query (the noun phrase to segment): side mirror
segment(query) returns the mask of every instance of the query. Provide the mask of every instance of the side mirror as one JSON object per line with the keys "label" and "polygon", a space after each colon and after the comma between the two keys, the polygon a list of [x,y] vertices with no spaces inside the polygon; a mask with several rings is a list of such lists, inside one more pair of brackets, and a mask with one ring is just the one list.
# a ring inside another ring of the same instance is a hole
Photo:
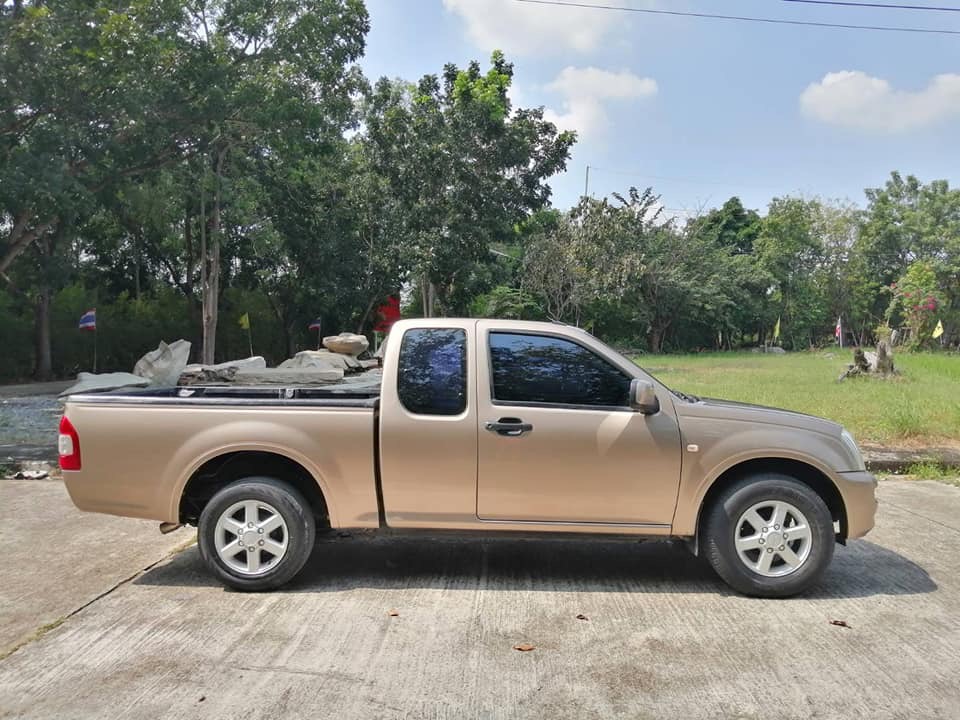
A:
{"label": "side mirror", "polygon": [[647,415],[655,414],[660,411],[660,406],[654,386],[651,382],[637,378],[631,381],[629,393],[629,399],[630,405],[634,410]]}

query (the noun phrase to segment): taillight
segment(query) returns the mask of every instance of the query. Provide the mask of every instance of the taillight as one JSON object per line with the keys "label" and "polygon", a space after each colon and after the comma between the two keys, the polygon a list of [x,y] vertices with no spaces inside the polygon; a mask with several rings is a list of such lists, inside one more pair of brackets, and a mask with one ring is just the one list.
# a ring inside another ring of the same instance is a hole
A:
{"label": "taillight", "polygon": [[67,417],[63,416],[60,421],[59,428],[58,447],[60,468],[63,470],[81,470],[81,461],[79,437],[77,431]]}

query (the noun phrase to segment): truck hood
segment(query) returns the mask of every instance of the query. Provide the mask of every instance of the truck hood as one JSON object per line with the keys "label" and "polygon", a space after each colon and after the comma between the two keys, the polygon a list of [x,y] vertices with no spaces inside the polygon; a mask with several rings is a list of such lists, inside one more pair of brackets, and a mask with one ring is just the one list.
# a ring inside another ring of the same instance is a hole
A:
{"label": "truck hood", "polygon": [[839,424],[822,418],[793,411],[727,400],[708,398],[700,398],[695,401],[674,400],[674,406],[678,415],[681,419],[685,417],[747,422],[758,424],[768,424],[815,432],[836,437],[840,436],[843,427]]}

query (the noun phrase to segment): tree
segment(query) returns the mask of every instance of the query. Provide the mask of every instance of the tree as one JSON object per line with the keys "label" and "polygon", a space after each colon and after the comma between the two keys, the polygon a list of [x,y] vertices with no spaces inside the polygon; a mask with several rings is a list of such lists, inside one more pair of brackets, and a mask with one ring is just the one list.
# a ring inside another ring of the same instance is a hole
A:
{"label": "tree", "polygon": [[[38,378],[49,375],[49,337],[45,337],[51,276],[43,271],[53,266],[53,256],[64,244],[60,226],[80,224],[95,206],[95,199],[112,181],[141,174],[175,160],[187,151],[182,130],[188,123],[177,110],[188,98],[182,72],[183,48],[178,34],[185,18],[179,4],[165,1],[124,6],[112,3],[66,0],[62,3],[24,2],[3,5],[0,14],[0,106],[0,226],[0,277],[12,292],[35,294],[37,316]],[[43,243],[41,272],[32,291],[21,291],[10,275],[14,262],[36,243]]]}
{"label": "tree", "polygon": [[[690,221],[685,229],[686,234],[708,244],[712,244],[727,253],[728,292],[733,300],[716,320],[710,334],[716,336],[718,345],[723,345],[724,338],[728,348],[735,336],[756,335],[759,340],[771,325],[768,292],[773,280],[769,272],[759,261],[755,245],[764,225],[757,211],[745,209],[738,197],[732,197],[720,207]],[[700,338],[701,344],[707,339]]]}
{"label": "tree", "polygon": [[414,86],[381,79],[374,88],[365,115],[367,151],[374,171],[384,178],[400,213],[407,262],[420,289],[423,312],[428,316],[449,310],[458,283],[463,283],[474,263],[487,257],[491,244],[507,240],[526,215],[547,205],[550,191],[544,180],[564,169],[575,137],[571,132],[558,133],[554,125],[543,119],[543,109],[512,109],[507,93],[513,78],[513,69],[500,52],[493,53],[490,70],[484,75],[475,61],[462,70],[451,64],[445,67],[441,78],[427,74]]}
{"label": "tree", "polygon": [[251,0],[194,1],[187,6],[192,19],[191,58],[206,87],[195,106],[201,123],[196,139],[201,161],[198,182],[200,198],[200,279],[202,295],[203,362],[214,362],[221,275],[224,209],[232,185],[226,181],[234,163],[245,156],[268,158],[303,150],[308,144],[315,152],[337,142],[342,132],[354,122],[352,96],[362,88],[361,76],[353,64],[362,53],[369,20],[361,0],[289,0],[265,5]]}
{"label": "tree", "polygon": [[888,313],[890,300],[885,289],[904,277],[913,264],[923,263],[917,267],[929,268],[936,278],[935,285],[927,288],[930,293],[939,293],[944,301],[936,311],[947,327],[953,327],[960,315],[960,189],[951,188],[945,179],[924,184],[911,174],[905,177],[894,171],[884,187],[866,190],[868,203],[856,248],[862,258],[863,274],[875,283],[871,312],[874,317],[884,317],[896,321],[897,315]]}
{"label": "tree", "polygon": [[582,324],[604,335],[622,338],[643,335],[651,352],[662,352],[669,332],[683,322],[698,325],[715,336],[714,320],[731,303],[724,291],[724,267],[729,253],[701,235],[678,231],[672,220],[663,221],[660,200],[649,187],[643,192],[631,187],[626,195],[613,194],[614,202],[585,198],[561,220],[532,242],[527,252],[527,287],[542,297],[549,316]]}

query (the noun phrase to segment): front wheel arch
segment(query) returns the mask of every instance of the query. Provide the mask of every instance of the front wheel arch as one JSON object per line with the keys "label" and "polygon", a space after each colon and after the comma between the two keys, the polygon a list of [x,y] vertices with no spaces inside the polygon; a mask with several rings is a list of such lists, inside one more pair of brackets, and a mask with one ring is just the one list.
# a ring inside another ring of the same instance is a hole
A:
{"label": "front wheel arch", "polygon": [[741,462],[725,470],[711,483],[699,506],[696,527],[696,535],[693,539],[693,551],[698,555],[706,514],[719,497],[728,489],[746,477],[766,473],[776,473],[789,476],[807,485],[824,501],[831,513],[832,520],[840,526],[835,539],[844,545],[848,535],[848,527],[845,503],[835,483],[819,469],[807,463],[792,459],[771,457],[773,458],[757,458]]}

